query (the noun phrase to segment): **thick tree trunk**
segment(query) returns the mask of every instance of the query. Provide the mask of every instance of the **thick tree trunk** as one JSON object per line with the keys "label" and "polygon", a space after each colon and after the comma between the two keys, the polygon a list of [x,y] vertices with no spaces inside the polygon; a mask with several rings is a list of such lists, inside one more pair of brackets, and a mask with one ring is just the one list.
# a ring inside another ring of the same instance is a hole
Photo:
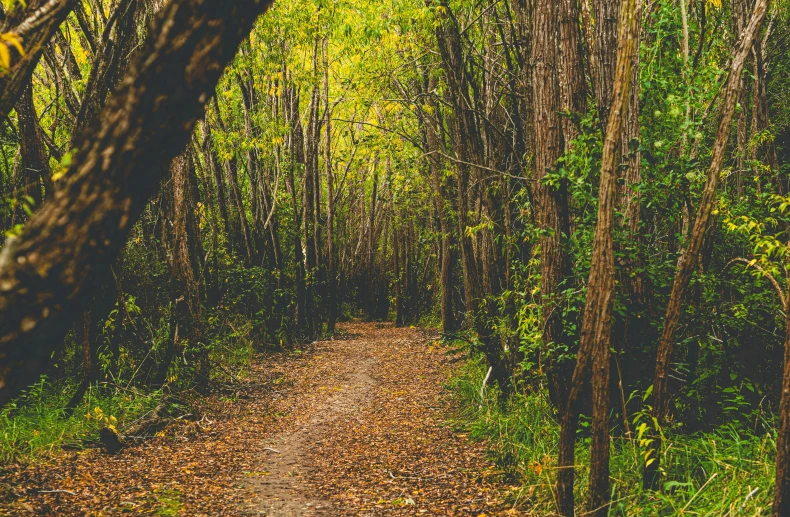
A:
{"label": "thick tree trunk", "polygon": [[561,67],[560,74],[561,110],[564,114],[562,121],[563,138],[566,152],[570,143],[578,134],[578,118],[584,115],[587,109],[586,88],[586,82],[584,74],[584,67],[580,17],[579,0],[560,0],[559,26]]}
{"label": "thick tree trunk", "polygon": [[[540,2],[535,5],[532,46],[534,67],[533,74],[533,107],[534,111],[533,132],[535,179],[533,190],[534,209],[538,227],[542,230],[540,240],[541,274],[541,306],[543,318],[543,347],[556,347],[565,341],[561,311],[557,303],[561,283],[570,274],[568,261],[563,246],[564,239],[569,235],[568,206],[567,192],[562,182],[556,187],[544,184],[543,179],[554,170],[563,148],[562,135],[562,123],[560,119],[559,56],[558,50],[559,8],[555,2]],[[556,353],[549,351],[547,369],[550,399],[558,407],[562,407],[566,399],[569,369],[560,365]]]}
{"label": "thick tree trunk", "polygon": [[174,159],[171,165],[173,200],[173,224],[172,229],[173,241],[171,265],[171,281],[173,285],[171,291],[176,298],[172,300],[176,323],[179,329],[178,336],[174,338],[177,355],[186,349],[188,352],[185,356],[198,365],[192,365],[198,384],[204,388],[208,386],[209,374],[208,352],[205,346],[202,324],[202,303],[203,297],[202,272],[203,266],[202,262],[203,252],[195,208],[198,192],[191,149]]}
{"label": "thick tree trunk", "polygon": [[600,0],[593,3],[594,29],[594,51],[595,57],[593,71],[594,92],[601,125],[603,129],[607,128],[610,109],[612,102],[614,74],[617,54],[618,16],[621,3],[617,0]]}
{"label": "thick tree trunk", "polygon": [[6,243],[0,257],[0,404],[5,402],[35,380],[48,364],[51,353],[61,341],[83,295],[83,289],[96,264],[113,262],[133,225],[166,174],[170,161],[183,150],[225,66],[232,58],[257,17],[271,3],[265,0],[239,0],[235,2],[209,2],[205,0],[173,0],[164,7],[137,63],[101,115],[101,124],[78,140],[80,144],[66,178],[59,183],[54,198],[32,217],[21,236]]}

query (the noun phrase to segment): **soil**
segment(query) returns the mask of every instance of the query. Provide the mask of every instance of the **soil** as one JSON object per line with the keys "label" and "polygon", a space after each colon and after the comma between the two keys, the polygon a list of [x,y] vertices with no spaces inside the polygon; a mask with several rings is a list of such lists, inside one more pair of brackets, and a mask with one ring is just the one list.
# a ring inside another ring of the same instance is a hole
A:
{"label": "soil", "polygon": [[473,442],[451,422],[454,409],[446,383],[460,362],[427,331],[374,323],[347,323],[340,326],[337,339],[316,342],[302,350],[263,355],[252,365],[250,375],[235,388],[235,393],[213,395],[198,421],[176,420],[157,437],[127,447],[112,457],[97,450],[58,453],[46,462],[10,468],[3,474],[0,515],[181,515],[188,516],[247,515],[278,516],[474,515],[516,515],[503,503],[505,490],[500,474],[486,456],[486,444]]}

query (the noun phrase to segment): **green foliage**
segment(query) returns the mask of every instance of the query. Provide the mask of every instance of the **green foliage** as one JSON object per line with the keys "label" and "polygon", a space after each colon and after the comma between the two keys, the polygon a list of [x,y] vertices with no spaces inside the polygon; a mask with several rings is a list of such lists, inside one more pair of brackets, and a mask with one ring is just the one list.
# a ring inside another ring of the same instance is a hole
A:
{"label": "green foliage", "polygon": [[[662,454],[663,484],[661,492],[642,492],[641,474],[644,455],[649,444],[640,443],[647,435],[646,411],[635,415],[634,441],[623,435],[614,435],[612,445],[611,472],[613,494],[611,516],[694,515],[769,515],[774,473],[775,433],[771,431],[755,435],[733,424],[723,425],[709,432],[691,435],[669,432],[665,435],[666,446]],[[454,423],[467,431],[473,439],[487,441],[492,456],[514,479],[520,487],[509,495],[511,503],[529,514],[550,515],[557,511],[553,497],[559,429],[554,411],[542,390],[517,394],[502,408],[493,389],[488,389],[481,401],[480,388],[487,369],[477,356],[466,364],[450,385],[461,407]],[[579,431],[576,454],[576,488],[578,511],[583,512],[588,485],[589,441],[583,426]],[[773,429],[773,422],[762,422],[766,429]]]}
{"label": "green foliage", "polygon": [[64,447],[80,449],[85,447],[98,445],[98,430],[104,427],[120,428],[152,409],[161,401],[163,394],[159,391],[144,393],[131,387],[98,385],[90,387],[84,399],[71,416],[66,417],[64,408],[73,394],[74,386],[67,382],[51,383],[45,376],[17,400],[0,410],[0,463],[25,462],[41,458]]}

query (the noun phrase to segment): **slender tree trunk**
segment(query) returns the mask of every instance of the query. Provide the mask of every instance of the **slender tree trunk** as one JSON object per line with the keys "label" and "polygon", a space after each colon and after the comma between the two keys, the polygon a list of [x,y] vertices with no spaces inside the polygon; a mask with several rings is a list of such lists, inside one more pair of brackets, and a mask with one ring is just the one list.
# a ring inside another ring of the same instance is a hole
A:
{"label": "slender tree trunk", "polygon": [[[42,193],[42,185],[46,185],[46,190],[51,193],[52,189],[51,169],[41,136],[42,131],[40,127],[33,100],[32,84],[29,84],[23,91],[16,109],[18,118],[20,143],[20,159],[15,176],[15,180],[21,194],[17,200],[20,204],[29,205],[29,209],[35,209],[40,207],[43,198]],[[21,223],[28,218],[26,211],[21,209],[21,205],[16,212],[15,223]]]}
{"label": "slender tree trunk", "polygon": [[307,317],[305,275],[305,260],[301,236],[302,228],[302,216],[299,205],[295,179],[297,168],[303,175],[305,170],[304,147],[304,135],[301,123],[299,109],[299,99],[295,88],[289,88],[288,99],[288,114],[291,126],[290,151],[292,157],[286,180],[291,197],[293,216],[293,229],[296,295],[296,323],[298,332],[304,336],[308,334],[307,327]]}
{"label": "slender tree trunk", "polygon": [[614,232],[614,209],[617,199],[617,167],[619,163],[621,132],[629,101],[632,82],[632,71],[636,59],[638,32],[637,0],[624,0],[621,6],[616,72],[614,77],[613,94],[604,140],[598,204],[598,214],[593,243],[592,258],[578,354],[569,395],[562,420],[558,477],[558,506],[561,515],[573,517],[574,513],[573,491],[576,423],[578,419],[579,401],[587,370],[592,362],[593,406],[593,420],[591,450],[590,493],[590,514],[602,516],[608,515],[609,492],[609,469],[610,351],[612,316],[615,293]]}
{"label": "slender tree trunk", "polygon": [[323,52],[323,65],[324,71],[323,86],[324,108],[326,113],[324,155],[327,190],[326,231],[327,261],[327,292],[328,296],[327,321],[327,332],[330,334],[334,333],[337,313],[337,274],[335,270],[334,225],[335,200],[334,177],[331,152],[332,130],[331,117],[332,113],[329,98],[329,73],[328,50],[328,38],[325,38]]}
{"label": "slender tree trunk", "polygon": [[771,517],[782,517],[790,515],[790,294],[782,296],[781,289],[779,294],[782,299],[785,316],[785,324],[784,361],[781,398],[779,412],[779,427],[776,444],[776,468],[773,503]]}
{"label": "slender tree trunk", "polygon": [[[741,84],[741,73],[754,41],[767,11],[767,0],[757,0],[749,22],[733,55],[731,70],[725,86],[721,110],[721,118],[713,147],[711,162],[689,242],[679,261],[664,319],[664,324],[659,341],[653,385],[652,402],[652,416],[662,426],[666,410],[667,380],[676,333],[680,318],[684,296],[698,261],[704,238],[716,201],[716,192]],[[655,447],[644,472],[644,487],[655,489],[658,483],[658,469],[660,461],[660,436],[655,432],[654,441]]]}
{"label": "slender tree trunk", "polygon": [[80,381],[74,394],[67,404],[64,411],[64,415],[67,419],[72,416],[77,406],[79,405],[93,380],[93,373],[96,366],[95,350],[93,346],[92,331],[92,318],[90,309],[85,309],[83,313],[82,321],[78,322],[76,336],[78,336],[78,343],[81,347],[81,352],[82,368]]}

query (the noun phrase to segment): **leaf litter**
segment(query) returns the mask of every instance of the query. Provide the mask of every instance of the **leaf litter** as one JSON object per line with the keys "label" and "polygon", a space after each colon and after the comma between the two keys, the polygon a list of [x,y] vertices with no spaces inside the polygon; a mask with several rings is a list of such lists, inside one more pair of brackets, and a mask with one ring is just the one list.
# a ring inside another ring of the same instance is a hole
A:
{"label": "leaf litter", "polygon": [[6,466],[0,479],[0,515],[106,516],[111,515],[169,515],[200,516],[240,515],[421,515],[486,516],[518,514],[504,502],[508,487],[486,454],[486,443],[474,443],[447,422],[454,409],[446,384],[457,365],[435,341],[436,336],[415,328],[396,328],[390,324],[347,323],[340,326],[342,339],[315,342],[304,350],[260,355],[236,390],[243,396],[228,397],[218,393],[201,400],[202,419],[176,419],[152,439],[132,444],[113,457],[96,450],[56,453],[37,464]]}

